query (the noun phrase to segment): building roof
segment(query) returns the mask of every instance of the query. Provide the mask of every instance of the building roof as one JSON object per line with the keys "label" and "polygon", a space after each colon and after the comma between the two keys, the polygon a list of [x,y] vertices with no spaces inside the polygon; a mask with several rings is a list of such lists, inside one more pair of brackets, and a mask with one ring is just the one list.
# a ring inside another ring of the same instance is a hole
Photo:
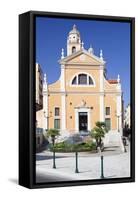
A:
{"label": "building roof", "polygon": [[117,84],[119,82],[115,79],[111,79],[113,80],[109,80],[107,81],[111,84]]}

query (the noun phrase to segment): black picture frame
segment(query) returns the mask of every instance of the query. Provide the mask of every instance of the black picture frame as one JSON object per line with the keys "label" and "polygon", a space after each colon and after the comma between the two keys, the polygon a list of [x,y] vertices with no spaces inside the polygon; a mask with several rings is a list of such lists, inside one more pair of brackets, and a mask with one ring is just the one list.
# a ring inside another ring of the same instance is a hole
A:
{"label": "black picture frame", "polygon": [[[95,15],[81,14],[67,13],[45,12],[34,11],[30,11],[19,15],[19,184],[28,188],[43,188],[54,187],[75,186],[86,185],[101,184],[116,183],[135,182],[135,18],[130,17],[126,17]],[[131,61],[131,78],[130,76],[131,84],[131,122],[132,126],[131,156],[131,177],[127,178],[116,178],[114,179],[110,178],[94,180],[88,180],[60,182],[42,183],[35,183],[35,116],[35,66],[35,18],[37,16],[44,16],[54,18],[58,18],[81,19],[106,21],[125,22],[129,22],[131,26]]]}

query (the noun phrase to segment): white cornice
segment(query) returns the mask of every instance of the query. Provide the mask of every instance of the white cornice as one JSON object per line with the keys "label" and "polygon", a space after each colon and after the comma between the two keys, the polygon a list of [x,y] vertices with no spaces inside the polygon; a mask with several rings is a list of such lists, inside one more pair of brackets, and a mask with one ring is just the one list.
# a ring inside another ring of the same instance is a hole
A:
{"label": "white cornice", "polygon": [[105,63],[106,62],[102,60],[98,57],[93,54],[90,54],[87,50],[83,49],[79,51],[64,58],[59,60],[59,63],[62,64],[67,64],[65,63],[72,59],[76,57],[81,54],[84,54],[90,57],[95,59],[95,60],[99,62],[99,65],[104,65]]}
{"label": "white cornice", "polygon": [[122,95],[122,92],[115,92],[111,91],[99,92],[90,92],[86,91],[88,92],[80,91],[68,91],[64,92],[58,91],[49,91],[48,94],[56,94],[54,95],[59,94],[63,95],[62,94],[68,95],[69,94],[80,95],[84,94],[85,95],[107,95],[105,94],[114,95],[120,95],[118,96]]}
{"label": "white cornice", "polygon": [[81,66],[96,66],[100,67],[100,64],[92,64],[88,62],[89,63],[76,62],[78,63],[73,62],[75,63],[70,63],[72,64],[68,63],[65,64],[66,66],[71,65],[78,66],[76,65]]}
{"label": "white cornice", "polygon": [[69,69],[78,69],[82,70],[82,67],[84,71],[84,65],[85,67],[85,71],[87,69],[88,70],[92,70],[90,71],[95,70],[99,70],[104,69],[104,66],[100,67],[102,66],[96,65],[98,66],[89,64],[84,64],[80,63],[82,64],[76,63],[78,64],[73,64],[69,65],[71,64],[66,64],[66,67],[64,68]]}

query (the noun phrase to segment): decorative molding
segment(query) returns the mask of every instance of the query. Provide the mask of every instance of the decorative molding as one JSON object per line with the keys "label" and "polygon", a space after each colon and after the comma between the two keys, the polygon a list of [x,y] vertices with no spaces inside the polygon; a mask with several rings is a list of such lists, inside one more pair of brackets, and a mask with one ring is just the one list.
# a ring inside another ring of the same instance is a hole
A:
{"label": "decorative molding", "polygon": [[61,54],[61,59],[64,59],[64,49],[62,47]]}
{"label": "decorative molding", "polygon": [[100,53],[100,58],[103,62],[103,52],[101,48]]}
{"label": "decorative molding", "polygon": [[[71,69],[71,66],[90,66],[93,68],[94,66],[98,68],[99,68],[100,65],[101,67],[101,64],[94,64],[87,62],[85,62],[81,63],[83,62],[79,62],[75,63],[77,62],[65,63],[65,62],[61,64],[64,64],[66,66],[70,66]],[[72,67],[72,68],[73,68],[74,67]]]}
{"label": "decorative molding", "polygon": [[86,91],[88,92],[84,91],[62,91],[64,92],[60,91],[50,91],[47,93],[55,95],[60,94],[66,94],[64,95],[68,94],[66,95],[70,94],[81,95],[79,94],[92,95],[107,95],[105,94],[112,95],[117,95],[115,96],[120,95],[118,96],[122,95],[122,92],[114,92],[110,91],[106,92],[107,91],[103,92],[90,92]]}
{"label": "decorative molding", "polygon": [[85,54],[81,54],[83,55],[80,55],[80,60],[83,61],[87,58],[86,57]]}

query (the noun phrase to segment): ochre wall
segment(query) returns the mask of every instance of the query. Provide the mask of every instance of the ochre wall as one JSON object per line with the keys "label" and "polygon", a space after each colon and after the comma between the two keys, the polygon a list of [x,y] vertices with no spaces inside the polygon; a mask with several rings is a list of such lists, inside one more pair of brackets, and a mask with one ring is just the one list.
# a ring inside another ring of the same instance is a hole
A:
{"label": "ochre wall", "polygon": [[[79,106],[83,100],[85,101],[87,106],[89,107],[93,107],[91,114],[92,118],[91,119],[91,127],[92,129],[95,125],[95,121],[99,121],[100,115],[100,97],[97,95],[89,95],[69,94],[67,95],[66,96],[66,128],[71,131],[74,131],[75,129],[75,107]],[[116,107],[116,95],[108,95],[106,94],[104,98],[104,103],[105,107],[110,107],[110,115],[108,116],[105,115],[105,118],[111,118],[111,129],[117,129]],[[54,128],[54,109],[55,107],[59,107],[60,109],[60,114],[59,118],[61,119],[61,98],[60,94],[56,95],[52,95],[52,93],[49,97],[49,117],[50,115],[49,122],[49,128]],[[72,119],[70,118],[71,116],[72,118]]]}
{"label": "ochre wall", "polygon": [[56,92],[60,90],[60,78],[59,80],[54,83],[53,83],[48,86],[48,90],[51,91],[55,92],[54,91]]}
{"label": "ochre wall", "polygon": [[104,100],[105,98],[104,102],[105,100],[105,107],[110,107],[110,116],[106,116],[105,114],[105,118],[108,117],[106,118],[111,118],[111,129],[117,129],[117,124],[116,109],[116,100],[117,98],[115,94],[109,95],[111,94],[106,94]]}
{"label": "ochre wall", "polygon": [[48,107],[49,119],[49,123],[48,124],[49,128],[54,128],[54,115],[55,115],[54,111],[55,107],[59,107],[60,109],[60,116],[59,116],[61,120],[61,95],[59,94],[50,94],[48,97]]}
{"label": "ochre wall", "polygon": [[[66,128],[71,131],[75,131],[75,107],[81,104],[81,103],[83,99],[86,103],[86,107],[93,107],[91,114],[92,118],[91,119],[91,128],[95,127],[95,122],[100,120],[100,95],[96,93],[100,92],[100,65],[97,61],[86,55],[84,60],[84,58],[80,56],[79,56],[72,59],[65,64],[65,88],[66,96],[65,94],[66,102]],[[48,87],[48,91],[49,95],[48,97],[48,101],[49,123],[49,128],[54,128],[54,108],[59,106],[60,110],[60,114],[59,118],[61,119],[61,113],[62,109],[61,104],[60,81],[60,79],[54,83],[49,85]],[[104,97],[104,106],[107,107],[111,107],[111,113],[109,117],[111,118],[111,129],[117,129],[116,107],[116,96],[115,92],[117,92],[116,88],[116,84],[109,84],[106,79],[104,82],[105,92],[109,91],[113,94],[108,94],[106,93]],[[71,81],[74,75],[82,72],[87,73],[91,75],[92,76],[94,80],[96,85],[94,87],[92,86],[81,86],[77,87],[75,86],[71,87]],[[72,103],[72,105],[69,104]]]}
{"label": "ochre wall", "polygon": [[[76,130],[75,129],[75,107],[79,106],[81,103],[83,99],[85,101],[87,106],[89,107],[93,107],[91,114],[92,118],[91,116],[91,127],[94,127],[95,126],[95,122],[99,120],[99,116],[100,112],[99,107],[99,97],[95,95],[77,95],[73,94],[75,95],[67,95],[66,100],[66,106],[67,110],[66,115],[67,113],[67,119],[66,123],[67,129],[68,129],[72,131]],[[72,116],[72,119],[70,119],[70,116]],[[72,105],[69,104],[72,103]]]}

